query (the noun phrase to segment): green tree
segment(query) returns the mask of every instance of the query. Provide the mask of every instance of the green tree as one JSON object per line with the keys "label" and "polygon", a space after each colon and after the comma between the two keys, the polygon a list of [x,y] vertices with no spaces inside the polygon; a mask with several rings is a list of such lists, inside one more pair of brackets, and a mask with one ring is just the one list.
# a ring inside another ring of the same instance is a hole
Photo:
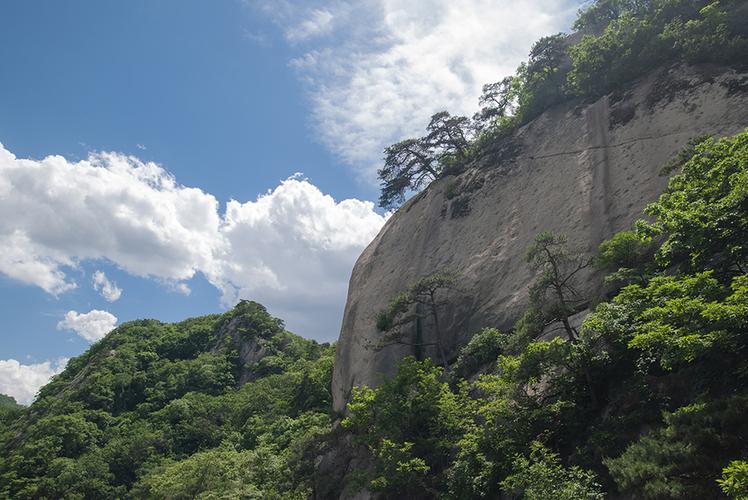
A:
{"label": "green tree", "polygon": [[534,118],[549,107],[559,102],[565,98],[564,82],[569,68],[568,60],[566,35],[560,33],[555,35],[544,37],[537,41],[532,47],[527,63],[523,63],[518,70],[515,82],[515,92],[518,96],[518,111],[522,121],[526,122]]}
{"label": "green tree", "polygon": [[[567,246],[567,237],[549,232],[543,232],[536,237],[534,242],[527,251],[526,258],[531,267],[539,276],[530,288],[530,315],[534,314],[541,318],[543,326],[557,322],[561,323],[570,343],[575,344],[579,341],[579,331],[568,318],[590,302],[579,290],[577,281],[580,273],[594,262],[592,258],[570,252]],[[578,355],[578,365],[583,371],[591,400],[598,407],[597,393],[589,367],[590,361],[590,351],[583,343],[576,351]]]}
{"label": "green tree", "polygon": [[597,0],[590,4],[587,8],[579,12],[578,17],[573,26],[575,30],[581,32],[589,34],[598,34],[608,26],[613,21],[626,12],[641,14],[646,6],[652,1],[650,0]]}
{"label": "green tree", "polygon": [[407,139],[385,148],[384,166],[378,172],[378,176],[381,181],[381,194],[379,200],[380,207],[389,208],[399,205],[404,201],[407,192],[421,189],[439,176],[440,168],[435,162],[431,151],[426,143],[421,139]]}
{"label": "green tree", "polygon": [[443,369],[434,365],[430,360],[418,361],[409,356],[401,362],[396,375],[376,389],[365,387],[355,388],[352,399],[348,406],[349,415],[343,422],[343,426],[352,431],[359,441],[366,445],[376,459],[376,470],[370,479],[370,487],[392,495],[411,497],[421,497],[425,491],[435,495],[443,486],[443,471],[448,466],[455,444],[461,435],[467,413],[465,405],[470,403],[465,393],[458,395],[451,391],[448,384],[442,380]]}
{"label": "green tree", "polygon": [[465,160],[469,144],[467,134],[469,121],[466,117],[454,116],[445,111],[432,115],[424,137],[416,139],[407,139],[385,148],[384,166],[377,172],[382,185],[379,205],[384,208],[390,208],[402,203],[409,191],[419,190],[440,176],[446,166],[462,164]]}
{"label": "green tree", "polygon": [[468,343],[460,351],[456,361],[451,367],[452,376],[456,378],[467,378],[477,373],[480,368],[488,364],[494,363],[505,347],[507,342],[507,335],[494,328],[485,328],[474,335]]}
{"label": "green tree", "polygon": [[605,277],[605,283],[614,283],[621,286],[633,283],[640,284],[644,283],[653,275],[656,270],[653,264],[653,256],[657,248],[651,237],[646,236],[633,231],[622,231],[600,244],[596,263],[599,267],[613,271]]}
{"label": "green tree", "polygon": [[544,231],[536,237],[533,244],[527,250],[526,259],[530,266],[539,275],[530,289],[530,297],[531,307],[540,312],[546,325],[557,321],[562,323],[565,332],[570,342],[576,342],[579,336],[577,329],[571,325],[568,318],[588,303],[589,299],[582,295],[578,287],[579,273],[591,265],[592,259],[569,251],[566,236]]}
{"label": "green tree", "polygon": [[[78,358],[70,360],[65,370],[42,389],[36,401],[0,430],[0,496],[4,498],[232,498],[238,497],[307,498],[311,493],[315,462],[325,433],[330,430],[330,387],[333,347],[297,337],[283,329],[282,323],[258,303],[242,301],[230,312],[168,324],[148,319],[125,323]],[[245,352],[244,362],[238,351]]]}
{"label": "green tree", "polygon": [[733,460],[728,466],[723,469],[722,478],[717,481],[725,495],[737,500],[744,500],[748,499],[748,462],[739,460]]}
{"label": "green tree", "polygon": [[[387,308],[379,312],[377,316],[377,329],[385,334],[375,347],[380,349],[393,344],[409,345],[415,347],[417,353],[421,353],[423,348],[427,346],[435,346],[437,350],[442,366],[446,367],[448,363],[440,320],[440,311],[447,303],[444,292],[455,288],[456,277],[450,273],[438,273],[421,278],[412,284],[403,292],[391,301]],[[423,337],[422,329],[424,320],[430,320],[433,330],[434,342],[426,342]],[[415,339],[411,341],[409,332],[415,326]]]}
{"label": "green tree", "polygon": [[733,456],[742,452],[748,429],[744,416],[748,409],[746,397],[741,396],[690,404],[664,414],[664,426],[646,434],[630,445],[619,457],[604,461],[622,493],[645,498],[716,498],[719,493],[715,479],[719,476],[726,457]]}
{"label": "green tree", "polygon": [[167,461],[142,479],[135,488],[133,495],[137,498],[174,499],[217,499],[240,498],[261,498],[263,491],[256,486],[254,474],[256,466],[255,456],[252,452],[227,449],[216,449],[197,453],[184,460],[176,462]]}
{"label": "green tree", "polygon": [[502,486],[507,490],[521,493],[519,498],[530,500],[602,500],[604,497],[601,486],[597,481],[594,473],[582,469],[577,466],[566,468],[562,466],[559,456],[546,448],[540,442],[533,442],[530,447],[529,458],[522,455],[517,455],[514,461],[512,474],[502,482]]}
{"label": "green tree", "polygon": [[702,8],[693,18],[685,20],[681,16],[676,17],[664,27],[662,37],[671,41],[674,47],[687,60],[694,63],[706,61],[725,62],[740,60],[748,50],[748,40],[734,32],[740,28],[735,24],[736,13],[729,10],[723,6],[736,3],[728,1],[712,1]]}
{"label": "green tree", "polygon": [[10,423],[22,413],[23,407],[17,404],[16,400],[12,397],[0,393],[0,422]]}
{"label": "green tree", "polygon": [[657,219],[654,223],[639,222],[638,229],[641,234],[666,237],[655,258],[662,267],[679,266],[687,270],[700,270],[712,267],[720,275],[746,272],[745,262],[748,258],[748,175],[745,168],[748,158],[748,131],[732,137],[718,140],[708,139],[693,148],[695,154],[681,167],[681,173],[671,178],[668,188],[658,200],[647,207],[645,213]]}
{"label": "green tree", "polygon": [[509,76],[497,82],[486,84],[482,87],[482,93],[479,99],[480,110],[473,117],[473,127],[479,130],[484,130],[491,127],[498,119],[513,115],[516,107],[516,86],[514,82],[515,77]]}

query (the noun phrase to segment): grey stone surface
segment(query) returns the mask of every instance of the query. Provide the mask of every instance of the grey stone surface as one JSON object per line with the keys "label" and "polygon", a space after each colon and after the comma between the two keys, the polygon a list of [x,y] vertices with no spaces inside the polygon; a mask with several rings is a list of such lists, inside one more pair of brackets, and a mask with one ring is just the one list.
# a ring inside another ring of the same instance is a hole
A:
{"label": "grey stone surface", "polygon": [[[357,261],[351,277],[333,376],[334,408],[342,413],[354,385],[375,386],[393,373],[400,358],[413,353],[408,346],[396,345],[378,351],[371,348],[380,335],[375,328],[375,315],[396,294],[419,277],[447,269],[458,274],[460,291],[452,293],[451,304],[443,313],[443,328],[452,354],[483,326],[510,329],[526,307],[528,286],[533,278],[523,259],[526,249],[537,233],[547,230],[563,233],[582,251],[593,252],[599,243],[615,232],[629,228],[646,204],[654,200],[668,183],[660,173],[661,167],[692,138],[706,134],[719,136],[737,133],[748,125],[748,96],[734,82],[747,81],[748,75],[712,66],[663,68],[632,84],[625,94],[608,96],[587,104],[573,102],[556,106],[516,132],[509,143],[519,147],[516,155],[482,162],[457,177],[447,177],[436,182],[397,211]],[[591,294],[599,287],[600,277],[593,269],[580,276]],[[454,182],[460,195],[448,200],[444,191]]]}

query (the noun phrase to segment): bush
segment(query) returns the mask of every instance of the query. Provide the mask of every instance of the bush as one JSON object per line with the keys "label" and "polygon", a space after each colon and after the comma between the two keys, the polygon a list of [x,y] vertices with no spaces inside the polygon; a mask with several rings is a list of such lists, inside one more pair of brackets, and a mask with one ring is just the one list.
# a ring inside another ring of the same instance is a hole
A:
{"label": "bush", "polygon": [[540,442],[532,442],[529,458],[522,455],[517,455],[514,461],[512,474],[502,482],[502,487],[510,491],[519,492],[521,498],[529,500],[600,500],[604,498],[601,485],[597,482],[595,474],[575,466],[564,468],[561,464],[559,456],[546,448]]}
{"label": "bush", "polygon": [[724,493],[734,499],[739,500],[744,500],[748,499],[748,462],[735,460],[731,462],[728,466],[723,469],[722,478],[717,481]]}
{"label": "bush", "polygon": [[495,363],[498,357],[502,352],[507,340],[507,336],[496,329],[491,328],[487,328],[480,331],[473,336],[466,346],[460,350],[458,357],[451,370],[453,378],[468,378],[477,373],[480,368],[490,363]]}

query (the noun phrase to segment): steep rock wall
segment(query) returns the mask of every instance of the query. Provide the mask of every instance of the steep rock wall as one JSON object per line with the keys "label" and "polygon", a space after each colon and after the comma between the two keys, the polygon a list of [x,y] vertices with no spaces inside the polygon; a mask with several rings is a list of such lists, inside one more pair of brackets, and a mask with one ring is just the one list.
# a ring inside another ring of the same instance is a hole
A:
{"label": "steep rock wall", "polygon": [[[526,308],[528,286],[533,278],[524,261],[524,253],[537,233],[548,230],[566,234],[579,250],[590,252],[615,232],[629,228],[646,204],[656,199],[668,182],[660,173],[661,167],[692,138],[706,134],[719,136],[734,134],[748,126],[748,73],[711,66],[663,68],[632,84],[625,93],[611,94],[592,103],[565,103],[549,110],[514,134],[503,152],[458,176],[440,179],[397,211],[359,258],[352,273],[333,375],[334,410],[342,412],[355,385],[375,386],[393,373],[400,358],[413,353],[411,346],[395,345],[379,350],[372,347],[381,335],[375,328],[376,314],[399,292],[421,276],[449,269],[458,275],[458,287],[439,319],[451,355],[483,326],[510,329]],[[591,295],[599,287],[600,277],[592,268],[581,278]]]}

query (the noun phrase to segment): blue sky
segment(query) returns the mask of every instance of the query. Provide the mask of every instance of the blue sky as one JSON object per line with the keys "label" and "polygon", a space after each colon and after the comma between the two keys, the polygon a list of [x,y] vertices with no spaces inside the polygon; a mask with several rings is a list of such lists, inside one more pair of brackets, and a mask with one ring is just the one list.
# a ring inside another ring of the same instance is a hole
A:
{"label": "blue sky", "polygon": [[179,0],[117,2],[113,0],[11,1],[0,3],[0,213],[0,294],[4,322],[0,334],[0,390],[28,403],[40,384],[114,325],[145,316],[167,321],[224,310],[240,298],[255,298],[287,322],[291,331],[326,342],[336,339],[349,275],[356,257],[384,223],[383,214],[370,202],[378,197],[375,175],[384,145],[421,131],[430,114],[444,108],[461,113],[473,112],[481,85],[511,73],[537,37],[567,29],[579,4],[573,0],[429,0],[404,3],[385,0],[341,1]]}

